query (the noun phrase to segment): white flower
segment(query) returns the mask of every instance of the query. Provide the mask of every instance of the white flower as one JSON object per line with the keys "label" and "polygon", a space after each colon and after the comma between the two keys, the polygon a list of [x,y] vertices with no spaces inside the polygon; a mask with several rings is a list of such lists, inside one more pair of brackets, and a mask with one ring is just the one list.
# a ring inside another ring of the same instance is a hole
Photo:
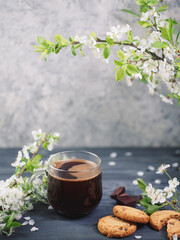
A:
{"label": "white flower", "polygon": [[174,104],[173,103],[172,99],[168,97],[161,94],[159,95],[163,102],[170,104]]}
{"label": "white flower", "polygon": [[145,62],[142,67],[143,67],[143,72],[146,74],[151,75],[152,72],[157,72],[158,71],[157,66],[158,68],[158,61],[150,59],[146,61]]}
{"label": "white flower", "polygon": [[36,141],[40,139],[41,139],[42,134],[42,130],[40,129],[36,130],[38,131],[32,131],[32,134],[35,141]]}
{"label": "white flower", "polygon": [[171,198],[173,195],[172,189],[170,187],[166,187],[165,186],[164,191],[167,195],[166,198]]}
{"label": "white flower", "polygon": [[37,150],[37,142],[35,142],[31,144],[30,143],[29,147],[28,147],[31,153],[35,153]]}
{"label": "white flower", "polygon": [[121,40],[124,34],[129,32],[131,29],[131,27],[127,24],[125,25],[117,25],[116,27],[114,26],[110,27],[110,31],[105,34],[111,38],[111,39],[119,41],[117,40]]}
{"label": "white flower", "polygon": [[87,41],[87,36],[84,35],[80,37],[76,35],[74,39],[74,40],[83,44]]}
{"label": "white flower", "polygon": [[53,146],[55,142],[53,138],[52,137],[49,141],[49,143],[47,147],[49,151],[52,151],[53,150]]}
{"label": "white flower", "polygon": [[152,9],[147,11],[148,12],[143,12],[140,19],[142,21],[147,21],[149,17],[156,17],[157,15],[157,11],[156,13],[154,6]]}
{"label": "white flower", "polygon": [[152,184],[149,184],[148,187],[147,185],[145,190],[147,194],[147,196],[151,198],[151,197],[155,192],[155,190],[152,186]]}
{"label": "white flower", "polygon": [[168,164],[160,164],[162,165],[158,168],[156,173],[159,174],[163,174],[166,170],[166,169],[170,167],[170,165]]}
{"label": "white flower", "polygon": [[167,47],[164,49],[164,53],[165,57],[172,61],[174,61],[174,57],[176,56],[176,52],[174,48],[175,47]]}
{"label": "white flower", "polygon": [[169,186],[174,193],[176,188],[179,184],[179,180],[178,182],[177,178],[173,178],[173,179],[168,181],[169,185]]}
{"label": "white flower", "polygon": [[58,133],[53,133],[54,137],[59,137],[61,135]]}
{"label": "white flower", "polygon": [[22,150],[24,158],[29,159],[30,158],[29,155],[29,151],[28,153],[29,147],[25,145]]}
{"label": "white flower", "polygon": [[16,166],[21,167],[25,165],[25,162],[21,161],[22,157],[22,152],[20,151],[18,151],[18,155],[15,162],[10,165],[13,167],[18,167]]}

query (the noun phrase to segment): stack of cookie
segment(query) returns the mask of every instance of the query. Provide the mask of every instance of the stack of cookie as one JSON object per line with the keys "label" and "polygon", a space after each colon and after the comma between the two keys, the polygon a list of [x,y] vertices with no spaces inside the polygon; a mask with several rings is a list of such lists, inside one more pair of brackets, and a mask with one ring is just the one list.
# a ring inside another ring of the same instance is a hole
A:
{"label": "stack of cookie", "polygon": [[108,237],[115,237],[119,238],[126,237],[131,235],[136,231],[138,223],[145,224],[149,223],[152,228],[159,231],[165,226],[167,225],[167,231],[169,239],[171,240],[173,239],[173,235],[176,234],[179,238],[180,236],[180,214],[175,211],[167,210],[158,211],[154,213],[149,217],[146,213],[140,210],[133,208],[134,207],[122,206],[116,205],[113,209],[113,211],[114,215],[112,215],[106,216],[100,219],[99,218],[98,227],[99,231],[104,235]]}
{"label": "stack of cookie", "polygon": [[99,231],[104,235],[108,237],[118,237],[118,238],[130,236],[131,235],[136,231],[137,227],[137,223],[145,224],[149,222],[149,216],[144,212],[135,208],[131,207],[116,205],[113,209],[113,211],[114,215],[112,215],[106,216],[100,219],[99,218],[98,227]]}

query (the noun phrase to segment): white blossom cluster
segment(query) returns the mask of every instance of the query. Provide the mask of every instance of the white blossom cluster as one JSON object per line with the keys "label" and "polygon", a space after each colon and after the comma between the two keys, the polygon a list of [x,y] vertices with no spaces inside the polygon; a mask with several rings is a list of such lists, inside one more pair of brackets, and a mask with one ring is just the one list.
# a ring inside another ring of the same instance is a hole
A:
{"label": "white blossom cluster", "polygon": [[[5,215],[9,215],[9,213],[14,212],[15,214],[15,219],[17,220],[21,219],[22,215],[23,212],[26,211],[30,210],[33,208],[32,203],[29,202],[29,199],[24,192],[21,186],[21,184],[24,184],[24,181],[22,177],[17,178],[14,174],[10,178],[5,181],[1,180],[0,183],[0,207]],[[17,185],[14,187],[12,186],[15,181],[17,182]]]}
{"label": "white blossom cluster", "polygon": [[[39,144],[43,141],[45,137],[45,133],[40,129],[36,130],[38,131],[32,131],[32,135],[34,139],[34,142],[28,145],[24,145],[24,146],[22,149],[22,151],[19,151],[16,159],[14,163],[11,164],[12,167],[22,167],[24,166],[26,162],[24,161],[25,159],[28,160],[30,159],[30,153],[33,154],[37,152]],[[52,151],[54,146],[54,144],[56,144],[59,139],[59,133],[53,133],[49,139],[47,140],[48,142],[47,149],[50,151]],[[42,167],[42,162],[40,162],[40,166]]]}
{"label": "white blossom cluster", "polygon": [[[161,86],[162,82],[170,94],[175,94],[180,96],[180,80],[176,76],[176,60],[178,56],[177,48],[162,36],[160,29],[164,27],[169,27],[169,23],[166,16],[156,11],[155,7],[153,7],[146,11],[147,12],[142,12],[139,20],[152,25],[149,29],[148,27],[146,38],[141,38],[138,36],[134,36],[132,42],[134,46],[127,46],[123,47],[123,51],[125,55],[127,63],[133,63],[139,68],[140,72],[131,74],[131,76],[126,76],[127,85],[132,87],[133,80],[140,79],[140,80],[145,76],[147,82],[147,86],[150,94],[157,94],[165,103],[174,104],[171,98],[160,93]],[[127,23],[126,25],[122,25],[114,26],[110,27],[110,31],[106,32],[106,36],[113,40],[113,42],[122,42],[123,46],[123,40],[125,35],[127,36],[132,29]],[[96,45],[97,44],[96,39],[90,36],[80,36],[82,37],[75,36],[75,41],[79,42],[92,49],[92,52],[95,57],[103,60],[108,63],[110,58],[105,59],[103,56],[102,49],[97,48]],[[153,44],[158,42],[166,44],[166,47],[162,48],[157,47],[153,47]],[[138,61],[134,61],[135,56],[138,57]],[[152,54],[156,54],[157,58],[152,56]]]}
{"label": "white blossom cluster", "polygon": [[[153,205],[157,203],[165,203],[167,199],[171,198],[176,191],[177,186],[179,185],[179,180],[178,182],[177,178],[173,178],[168,181],[168,186],[167,186],[163,189],[156,189],[152,186],[151,182],[146,188],[145,191],[147,195],[151,200],[151,202]],[[159,174],[165,173],[167,168],[171,167],[170,166],[169,164],[162,164],[158,169],[156,173]]]}
{"label": "white blossom cluster", "polygon": [[[27,171],[35,172],[40,169],[44,169],[47,168],[47,161],[37,161],[31,170],[28,170],[28,166],[31,166],[33,162],[33,158],[30,159],[30,153],[35,158],[42,143],[46,144],[44,148],[50,151],[53,149],[54,145],[59,139],[59,133],[47,134],[40,129],[37,131],[33,131],[32,133],[34,141],[33,143],[23,147],[21,151],[19,151],[15,162],[11,164],[14,167],[16,167],[16,173],[6,180],[1,180],[0,183],[0,234],[4,233],[10,236],[13,231],[13,227],[8,230],[6,227],[5,219],[13,214],[15,220],[19,220],[22,218],[22,214],[32,209],[33,207],[31,200],[31,198],[44,202],[47,197],[47,192],[46,188],[47,184],[47,179],[45,174],[42,179],[37,178],[33,181],[29,181],[29,178],[23,178],[20,173],[23,169]],[[34,225],[34,220],[31,220],[27,223],[30,225]],[[35,231],[39,228],[33,227],[30,231]],[[40,159],[43,156],[39,155]],[[26,223],[21,224],[26,226]],[[27,166],[26,163],[30,164]]]}
{"label": "white blossom cluster", "polygon": [[109,59],[105,59],[101,50],[102,49],[97,48],[96,45],[97,43],[95,39],[91,36],[78,36],[76,35],[74,39],[76,41],[83,44],[87,47],[91,49],[91,51],[94,57],[101,60],[106,63],[109,63]]}

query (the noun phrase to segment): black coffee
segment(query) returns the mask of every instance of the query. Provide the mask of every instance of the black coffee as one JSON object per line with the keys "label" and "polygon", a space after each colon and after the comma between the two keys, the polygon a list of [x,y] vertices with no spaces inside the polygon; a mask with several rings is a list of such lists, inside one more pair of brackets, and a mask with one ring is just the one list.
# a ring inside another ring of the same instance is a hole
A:
{"label": "black coffee", "polygon": [[[48,178],[48,196],[49,202],[53,208],[57,210],[61,213],[68,216],[72,217],[76,217],[84,215],[88,213],[94,209],[98,205],[100,201],[102,196],[101,175],[100,170],[93,170],[94,167],[96,167],[95,163],[86,160],[76,159],[61,161],[54,163],[54,167],[66,171],[56,171],[56,175],[49,173]],[[57,172],[59,172],[59,176],[57,176]],[[82,172],[76,172],[80,170]],[[91,171],[87,171],[91,169]]]}

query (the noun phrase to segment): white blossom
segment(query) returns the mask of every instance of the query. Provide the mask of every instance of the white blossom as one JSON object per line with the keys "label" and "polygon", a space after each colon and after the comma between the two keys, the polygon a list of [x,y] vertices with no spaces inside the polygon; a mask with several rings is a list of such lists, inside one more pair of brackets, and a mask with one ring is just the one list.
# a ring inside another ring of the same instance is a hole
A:
{"label": "white blossom", "polygon": [[76,35],[74,39],[76,41],[83,44],[87,41],[87,36],[84,35],[79,37],[79,36]]}
{"label": "white blossom", "polygon": [[10,165],[13,167],[21,167],[25,165],[25,162],[21,161],[22,157],[22,152],[20,151],[18,151],[18,155],[15,162]]}
{"label": "white blossom", "polygon": [[173,178],[173,179],[168,181],[169,185],[169,186],[174,193],[176,188],[179,184],[179,180],[178,182],[177,178]]}
{"label": "white blossom", "polygon": [[42,133],[42,129],[39,128],[37,131],[32,131],[32,134],[35,141],[40,140],[43,132]]}
{"label": "white blossom", "polygon": [[128,33],[131,29],[131,27],[128,24],[124,25],[117,25],[116,27],[114,26],[110,27],[110,31],[105,34],[110,37],[112,39],[116,41],[117,41],[121,40],[124,34]]}
{"label": "white blossom", "polygon": [[167,195],[166,198],[168,199],[172,197],[173,195],[172,188],[170,187],[166,187],[165,186],[164,191]]}
{"label": "white blossom", "polygon": [[168,164],[161,164],[159,168],[158,168],[156,173],[159,174],[163,174],[166,170],[166,169],[170,167],[170,165]]}
{"label": "white blossom", "polygon": [[160,93],[160,98],[161,98],[163,102],[170,104],[174,104],[173,103],[172,99],[168,97],[161,94]]}
{"label": "white blossom", "polygon": [[29,155],[29,151],[28,153],[29,147],[25,145],[22,150],[24,158],[29,159],[30,158]]}
{"label": "white blossom", "polygon": [[32,154],[36,152],[38,147],[37,146],[37,142],[34,142],[28,146],[29,149]]}

